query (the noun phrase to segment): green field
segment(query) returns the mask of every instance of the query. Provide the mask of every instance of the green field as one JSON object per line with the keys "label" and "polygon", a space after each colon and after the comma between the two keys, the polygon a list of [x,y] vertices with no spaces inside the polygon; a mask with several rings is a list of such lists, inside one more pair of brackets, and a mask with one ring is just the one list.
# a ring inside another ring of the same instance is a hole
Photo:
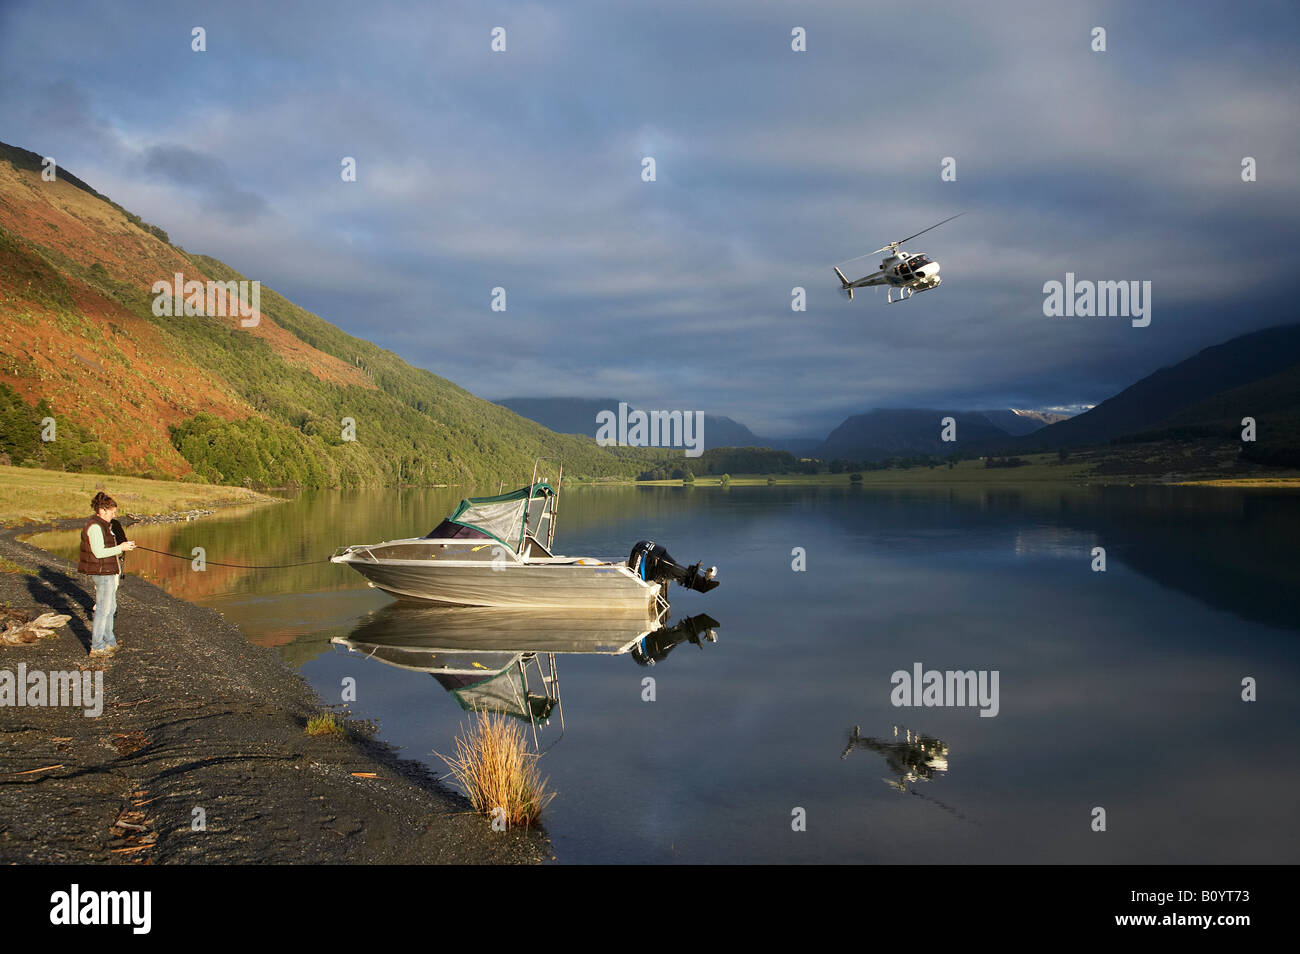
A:
{"label": "green field", "polygon": [[122,514],[150,515],[221,506],[270,502],[277,499],[245,488],[138,478],[52,471],[23,467],[0,466],[0,527],[90,515],[89,502],[97,491],[103,490],[116,499]]}

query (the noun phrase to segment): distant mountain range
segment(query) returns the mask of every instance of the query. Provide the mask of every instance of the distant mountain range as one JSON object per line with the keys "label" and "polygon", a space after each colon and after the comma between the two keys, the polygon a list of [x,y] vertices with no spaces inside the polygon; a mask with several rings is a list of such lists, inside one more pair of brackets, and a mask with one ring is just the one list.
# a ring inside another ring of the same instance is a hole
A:
{"label": "distant mountain range", "polygon": [[[867,413],[851,416],[833,430],[820,447],[817,456],[827,460],[839,459],[857,461],[883,460],[891,457],[924,454],[945,455],[959,449],[966,449],[973,444],[1007,439],[1013,435],[994,424],[983,413],[921,409],[875,409]],[[941,441],[942,420],[949,417],[954,421],[956,442]]]}
{"label": "distant mountain range", "polygon": [[[754,434],[747,426],[729,417],[704,414],[704,444],[707,449],[727,447],[762,447],[825,460],[837,459],[871,460],[925,453],[944,454],[954,448],[940,440],[940,420],[952,415],[958,423],[957,431],[963,448],[976,441],[999,441],[1032,433],[1049,424],[1066,419],[1067,414],[1009,409],[968,412],[914,409],[877,409],[847,418],[825,438],[765,438]],[[617,411],[620,402],[612,398],[512,397],[497,402],[515,412],[560,433],[595,435],[597,414],[606,410]]]}
{"label": "distant mountain range", "polygon": [[987,410],[976,412],[986,418],[989,422],[1003,431],[1014,436],[1019,436],[1032,433],[1048,425],[1069,419],[1071,415],[1058,412],[1012,409],[1004,410]]}
{"label": "distant mountain range", "polygon": [[[1053,412],[1012,409],[965,411],[934,409],[878,408],[848,417],[823,440],[812,438],[763,439],[732,418],[705,416],[707,447],[754,446],[786,451],[800,457],[861,462],[924,454],[944,456],[954,451],[983,454],[1016,454],[1122,441],[1163,440],[1241,442],[1244,459],[1280,466],[1300,467],[1300,324],[1288,324],[1240,335],[1153,373],[1077,417]],[[562,417],[591,433],[597,409],[618,406],[609,400],[535,399],[503,401],[517,412],[554,428]],[[941,441],[941,419],[953,417],[957,442]],[[1243,418],[1255,420],[1256,440],[1242,442]]]}
{"label": "distant mountain range", "polygon": [[[596,416],[603,411],[618,413],[620,401],[612,398],[597,399],[577,398],[513,397],[495,402],[521,416],[562,434],[579,434],[593,439],[597,431]],[[704,449],[724,447],[770,447],[743,425],[728,417],[705,414],[704,419]],[[637,409],[635,405],[629,405],[629,412]]]}

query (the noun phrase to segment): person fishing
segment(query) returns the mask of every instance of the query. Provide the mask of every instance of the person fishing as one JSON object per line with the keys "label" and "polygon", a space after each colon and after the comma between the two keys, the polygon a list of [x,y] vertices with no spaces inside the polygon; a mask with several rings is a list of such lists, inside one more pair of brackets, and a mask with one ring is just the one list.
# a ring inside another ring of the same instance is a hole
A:
{"label": "person fishing", "polygon": [[[117,502],[101,490],[91,500],[92,517],[82,527],[78,570],[90,576],[94,584],[96,598],[94,610],[90,656],[110,655],[118,646],[113,629],[118,589],[123,568],[122,554],[135,548],[136,544],[128,540],[116,519]],[[115,526],[121,536],[114,535]]]}

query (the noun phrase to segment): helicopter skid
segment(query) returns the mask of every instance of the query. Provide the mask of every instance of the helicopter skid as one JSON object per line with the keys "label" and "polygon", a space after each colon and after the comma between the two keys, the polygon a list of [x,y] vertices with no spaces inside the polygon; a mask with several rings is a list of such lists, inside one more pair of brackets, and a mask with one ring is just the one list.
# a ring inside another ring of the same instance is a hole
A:
{"label": "helicopter skid", "polygon": [[887,290],[887,303],[896,303],[910,299],[914,294],[930,290],[937,287],[940,283],[941,279],[937,278],[931,283],[919,285],[907,285],[899,287],[900,293],[900,297],[896,299],[892,297],[892,288]]}

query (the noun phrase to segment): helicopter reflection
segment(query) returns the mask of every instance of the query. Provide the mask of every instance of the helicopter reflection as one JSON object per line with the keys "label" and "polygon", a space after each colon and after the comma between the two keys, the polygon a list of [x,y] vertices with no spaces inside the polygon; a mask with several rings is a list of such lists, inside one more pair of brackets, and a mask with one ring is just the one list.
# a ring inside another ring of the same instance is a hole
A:
{"label": "helicopter reflection", "polygon": [[496,712],[529,722],[537,748],[539,727],[548,726],[553,715],[560,720],[560,738],[564,734],[564,720],[557,661],[558,654],[630,655],[638,665],[647,666],[663,661],[677,645],[688,641],[703,649],[703,642],[716,643],[719,622],[703,613],[668,625],[668,609],[657,615],[648,612],[609,610],[588,613],[469,607],[415,607],[393,603],[361,620],[348,637],[333,637],[331,643],[394,667],[429,673],[467,711]]}
{"label": "helicopter reflection", "polygon": [[889,786],[901,792],[908,792],[908,784],[933,780],[936,774],[947,772],[949,747],[939,739],[923,735],[904,728],[904,739],[899,741],[899,726],[894,726],[893,732],[894,742],[860,735],[860,726],[855,726],[840,759],[846,759],[855,748],[864,748],[875,752],[884,757],[891,771],[898,779],[883,779]]}

